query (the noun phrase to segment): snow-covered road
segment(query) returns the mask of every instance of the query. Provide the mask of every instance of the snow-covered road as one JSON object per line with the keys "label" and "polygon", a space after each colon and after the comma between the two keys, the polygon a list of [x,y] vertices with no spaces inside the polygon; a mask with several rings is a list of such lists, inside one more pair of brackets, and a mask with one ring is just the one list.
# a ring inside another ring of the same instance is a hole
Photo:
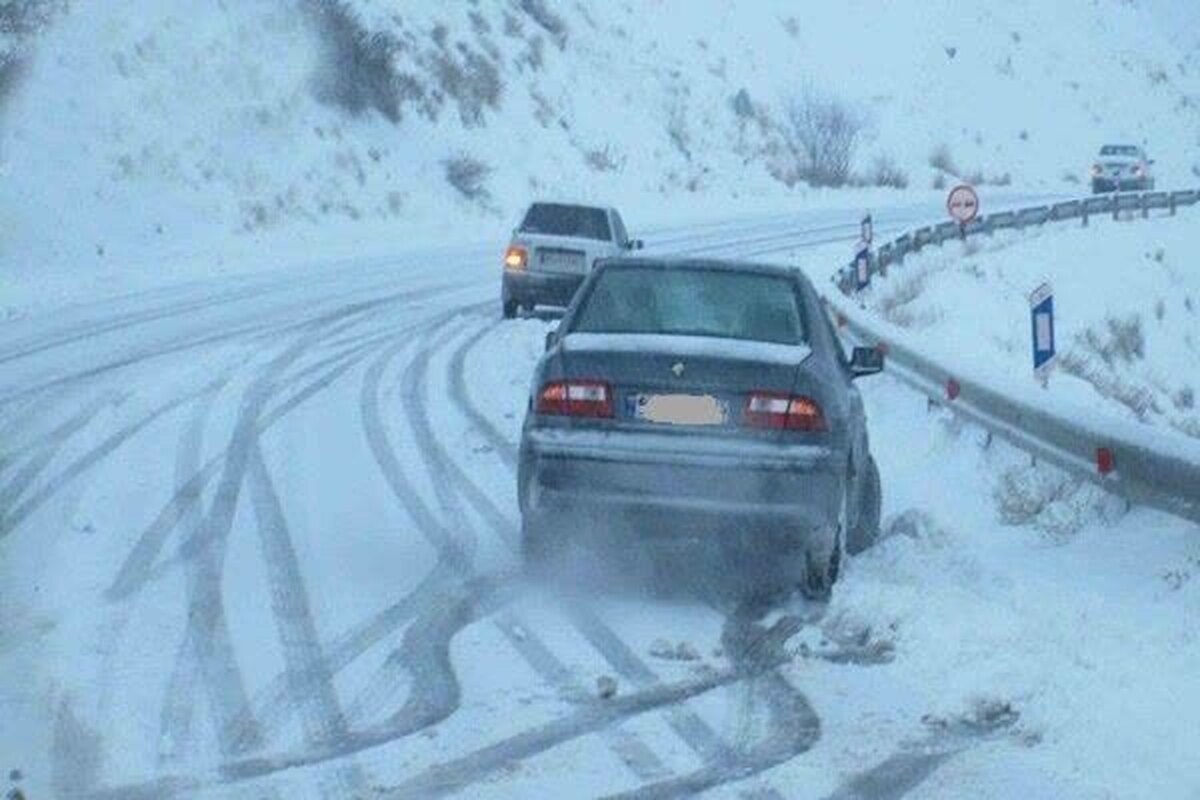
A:
{"label": "snow-covered road", "polygon": [[[144,292],[0,327],[0,768],[21,768],[28,797],[73,797],[686,797],[709,789],[713,796],[876,798],[955,796],[1184,797],[1200,785],[1196,615],[1200,607],[1200,542],[1189,525],[1068,485],[1015,526],[998,521],[1031,505],[1019,481],[1054,474],[939,412],[886,376],[863,385],[884,483],[887,538],[852,564],[827,608],[797,602],[763,615],[729,605],[702,575],[666,598],[602,575],[578,575],[576,590],[531,585],[517,574],[514,454],[531,371],[550,320],[498,320],[498,249],[462,247]],[[668,229],[647,236],[653,251],[796,259],[857,235],[857,221],[839,212],[808,212]],[[876,210],[877,236],[938,215],[934,206]],[[598,679],[615,679],[615,696],[598,698]]]}

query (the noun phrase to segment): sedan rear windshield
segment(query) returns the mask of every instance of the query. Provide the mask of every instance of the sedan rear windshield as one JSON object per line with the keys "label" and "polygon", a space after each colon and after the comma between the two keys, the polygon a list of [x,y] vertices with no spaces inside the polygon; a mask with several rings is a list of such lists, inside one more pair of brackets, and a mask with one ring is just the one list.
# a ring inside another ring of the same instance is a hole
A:
{"label": "sedan rear windshield", "polygon": [[778,343],[791,345],[804,343],[807,339],[794,283],[782,276],[710,269],[677,269],[613,265],[601,273],[575,316],[571,331],[599,333],[655,333],[717,337]]}
{"label": "sedan rear windshield", "polygon": [[604,209],[583,206],[537,203],[530,207],[520,227],[520,231],[528,233],[587,238],[610,242],[611,236],[607,215]]}
{"label": "sedan rear windshield", "polygon": [[1139,149],[1135,146],[1110,145],[1102,147],[1100,156],[1110,156],[1137,157],[1139,154]]}

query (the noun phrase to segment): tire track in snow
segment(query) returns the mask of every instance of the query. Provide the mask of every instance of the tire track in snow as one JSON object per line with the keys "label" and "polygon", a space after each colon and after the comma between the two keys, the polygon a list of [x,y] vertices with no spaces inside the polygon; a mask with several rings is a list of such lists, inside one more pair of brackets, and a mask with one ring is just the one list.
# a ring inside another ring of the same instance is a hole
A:
{"label": "tire track in snow", "polygon": [[[792,713],[783,717],[771,737],[794,742],[796,746],[768,753],[761,747],[747,756],[731,747],[702,719],[689,709],[680,706],[672,707],[665,712],[668,724],[707,765],[692,775],[666,780],[647,788],[647,797],[685,796],[705,788],[755,775],[810,748],[819,735],[819,723],[808,702],[780,674],[776,673],[761,683],[770,701],[766,705],[774,713],[789,709]],[[640,689],[651,689],[658,683],[657,675],[590,609],[578,601],[569,599],[565,601],[570,621],[620,674]],[[491,322],[462,342],[450,359],[451,399],[478,428],[511,470],[516,461],[515,447],[471,402],[463,376],[467,351],[478,344],[497,323]],[[462,469],[450,463],[446,468],[454,485],[461,487],[483,516],[511,543],[519,534],[515,522],[509,520],[490,502],[480,500],[483,494]],[[741,617],[727,617],[727,626],[742,624]],[[743,662],[737,665],[743,672],[754,665]]]}
{"label": "tire track in snow", "polygon": [[[501,514],[450,461],[433,433],[424,393],[430,354],[449,337],[437,329],[456,323],[458,315],[452,315],[430,330],[425,340],[433,342],[430,347],[422,347],[423,339],[417,342],[418,353],[404,373],[404,393],[407,417],[437,492],[438,502],[443,512],[465,525],[465,515],[451,487],[468,492],[481,513],[494,519]],[[396,476],[389,480],[399,491],[410,514],[414,513],[423,531],[434,536],[435,547],[446,548],[445,539],[450,536],[439,520],[412,487],[397,479],[402,474],[392,449],[387,447],[378,408],[380,370],[385,359],[381,358],[364,388],[364,397],[374,398],[371,405],[364,404],[364,419],[375,432],[376,454],[385,473]],[[510,613],[501,628],[512,641],[521,642],[515,649],[537,673],[554,688],[571,697],[578,697],[580,688],[571,681],[564,667],[553,658],[545,644],[529,632],[529,626],[519,624]],[[611,747],[639,778],[644,780],[670,773],[647,746],[627,731],[608,736]],[[514,626],[526,631],[524,637],[511,637]],[[515,536],[509,535],[506,542],[511,549],[517,545]],[[469,561],[463,560],[462,569],[469,570]],[[459,554],[451,550],[451,558]]]}
{"label": "tire track in snow", "polygon": [[513,763],[531,758],[584,735],[602,732],[635,716],[679,705],[689,700],[746,679],[746,675],[731,668],[677,683],[664,684],[618,696],[606,701],[594,701],[566,716],[521,732],[462,756],[429,768],[398,785],[377,791],[379,800],[405,800],[443,797],[460,791],[512,767]]}
{"label": "tire track in snow", "polygon": [[[293,701],[298,707],[305,744],[310,747],[336,744],[348,739],[348,730],[333,682],[332,674],[322,651],[309,599],[282,506],[263,458],[260,443],[256,437],[250,451],[247,477],[271,598],[271,604],[285,663],[285,670]],[[368,785],[364,773],[352,762],[338,768],[334,774],[321,776],[325,797],[360,795]]]}
{"label": "tire track in snow", "polygon": [[[0,470],[7,471],[7,467],[16,463],[22,455],[33,452],[23,466],[16,470],[12,477],[0,486],[0,519],[5,515],[5,509],[13,507],[19,498],[46,468],[70,438],[88,425],[105,407],[116,400],[116,393],[105,393],[87,404],[72,416],[44,435],[21,447],[8,451],[5,455],[7,461],[0,465]],[[0,437],[0,441],[4,441],[9,437]]]}
{"label": "tire track in snow", "polygon": [[127,441],[157,420],[211,389],[211,383],[196,390],[186,392],[155,408],[136,421],[119,429],[94,447],[74,460],[40,489],[30,494],[0,518],[0,542],[14,532],[26,519],[71,482],[111,455]]}
{"label": "tire track in snow", "polygon": [[[124,600],[137,593],[154,574],[154,564],[167,540],[187,508],[200,500],[202,493],[211,480],[218,475],[230,451],[229,447],[205,463],[203,467],[185,482],[177,485],[175,492],[137,541],[105,593],[106,598],[110,601]],[[322,391],[356,365],[366,354],[360,353],[346,354],[346,359],[263,415],[255,432],[260,436],[304,402]],[[393,332],[397,336],[402,335],[421,323],[411,323]]]}
{"label": "tire track in snow", "polygon": [[[315,325],[308,333],[297,338],[260,369],[244,393],[212,503],[207,513],[198,517],[192,503],[181,507],[164,535],[189,520],[193,523],[181,539],[180,550],[185,569],[186,623],[180,656],[194,662],[193,666],[175,665],[182,682],[172,688],[181,695],[170,692],[164,702],[164,717],[169,726],[181,725],[190,716],[189,703],[195,700],[184,678],[191,669],[203,679],[218,748],[223,758],[229,759],[260,748],[264,742],[256,722],[252,717],[245,682],[229,635],[221,584],[227,538],[232,529],[242,487],[258,442],[260,416],[275,390],[275,379],[319,337],[329,332]],[[192,434],[197,439],[186,444],[198,454],[203,422],[201,418]],[[346,320],[329,322],[334,329],[346,327]],[[190,497],[197,502],[201,501],[201,486]],[[194,464],[186,463],[184,469],[194,468]]]}
{"label": "tire track in snow", "polygon": [[[195,708],[194,687],[203,681],[205,689],[215,686],[228,685],[226,681],[203,680],[202,666],[215,661],[226,662],[232,649],[225,618],[223,614],[205,620],[200,624],[187,626],[178,648],[160,717],[159,750],[160,764],[180,757],[190,748],[193,736],[193,720]],[[214,391],[199,398],[177,445],[174,479],[178,482],[195,473],[202,454],[204,426],[220,391],[228,381],[227,374]],[[184,562],[185,597],[189,607],[206,605],[193,599],[212,583],[204,577],[215,570],[210,551],[204,551],[201,556]],[[184,509],[180,523],[186,537],[193,535],[203,522],[203,514],[196,504]],[[230,706],[238,708],[238,698],[208,697],[208,704],[214,729],[220,729],[223,721],[219,710]],[[212,651],[222,654],[218,660],[210,657]],[[205,631],[208,637],[196,639]]]}

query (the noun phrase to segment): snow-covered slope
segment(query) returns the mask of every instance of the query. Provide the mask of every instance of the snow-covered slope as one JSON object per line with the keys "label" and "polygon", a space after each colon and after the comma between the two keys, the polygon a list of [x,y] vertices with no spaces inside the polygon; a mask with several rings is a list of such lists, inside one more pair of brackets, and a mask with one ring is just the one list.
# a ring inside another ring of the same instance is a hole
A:
{"label": "snow-covered slope", "polygon": [[1194,211],[1184,210],[1177,217],[1142,221],[1094,220],[1090,228],[1062,225],[936,247],[909,258],[870,288],[865,300],[884,320],[910,331],[923,350],[945,364],[982,366],[1019,384],[1032,382],[1028,295],[1046,280],[1055,290],[1056,330],[1059,353],[1058,368],[1048,384],[1049,395],[1071,400],[1080,408],[1107,407],[1111,412],[1200,437],[1200,408],[1196,395],[1200,388],[1196,366],[1200,361],[1200,277],[1195,268],[1200,247],[1200,225]]}
{"label": "snow-covered slope", "polygon": [[[792,183],[796,167],[782,131],[788,101],[809,91],[841,102],[866,123],[852,169],[870,181],[878,159],[890,159],[917,193],[948,177],[929,163],[942,145],[952,172],[1038,189],[1066,189],[1082,175],[1097,144],[1109,138],[1145,142],[1159,159],[1160,184],[1172,184],[1200,161],[1200,67],[1170,20],[1197,16],[1187,3],[1145,7],[1119,0],[1047,6],[1029,0],[993,6],[907,0],[895,3],[692,2],[551,3],[540,0],[446,4],[374,0],[260,0],[199,4],[185,0],[77,2],[46,32],[0,112],[0,153],[6,174],[0,188],[0,274],[12,292],[8,305],[29,306],[58,274],[57,295],[75,297],[253,263],[258,266],[366,249],[382,252],[437,238],[500,236],[530,196],[561,195],[617,202],[637,227],[668,218],[711,216],[830,202],[830,193]],[[871,193],[860,189],[837,202],[868,203]]]}

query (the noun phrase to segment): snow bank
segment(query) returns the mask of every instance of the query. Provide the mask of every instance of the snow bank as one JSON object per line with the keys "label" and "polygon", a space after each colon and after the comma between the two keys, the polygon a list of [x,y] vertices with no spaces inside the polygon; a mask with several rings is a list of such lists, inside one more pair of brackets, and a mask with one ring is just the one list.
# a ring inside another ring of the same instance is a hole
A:
{"label": "snow bank", "polygon": [[1125,419],[1150,423],[1200,439],[1200,386],[1196,366],[1200,361],[1200,276],[1195,268],[1200,256],[1200,228],[1193,213],[1185,210],[1177,217],[1143,221],[1094,220],[1090,228],[1060,225],[928,249],[910,258],[874,284],[866,299],[870,309],[895,326],[908,329],[905,341],[940,363],[987,371],[1009,384],[1032,386],[1028,295],[1046,280],[1054,287],[1059,361],[1050,379],[1046,401],[1062,401],[1080,409],[1105,408]]}

